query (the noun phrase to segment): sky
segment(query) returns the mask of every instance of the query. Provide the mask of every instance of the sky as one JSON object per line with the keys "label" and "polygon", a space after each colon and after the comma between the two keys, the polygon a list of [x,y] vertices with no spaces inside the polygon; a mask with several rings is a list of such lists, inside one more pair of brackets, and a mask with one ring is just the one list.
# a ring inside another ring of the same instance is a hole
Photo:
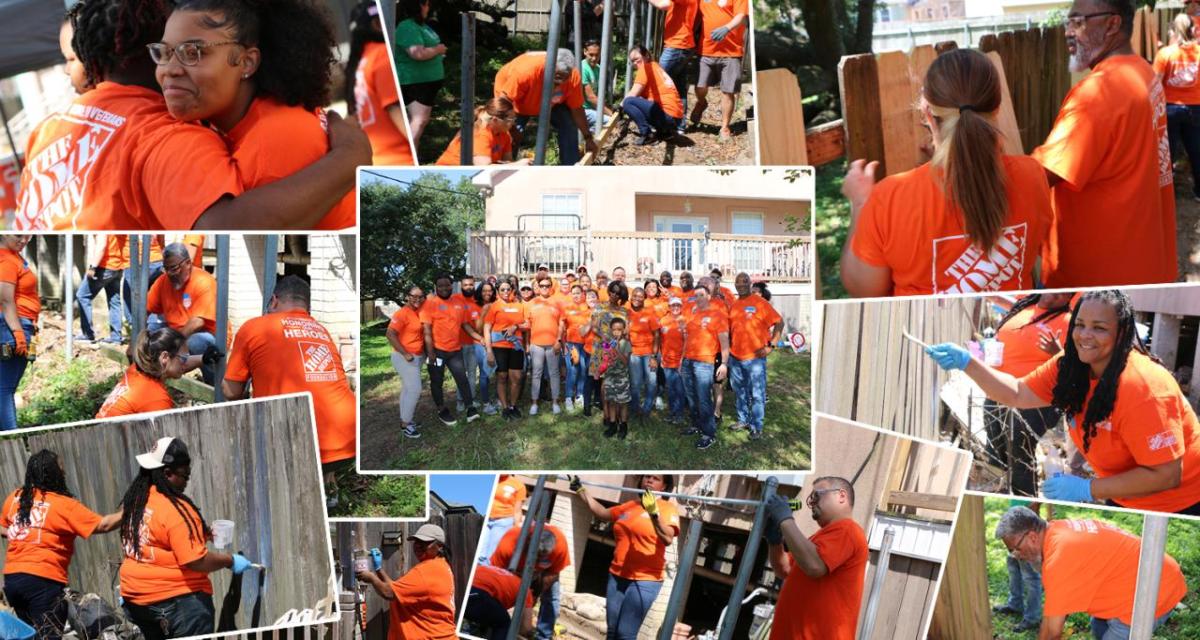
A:
{"label": "sky", "polygon": [[361,171],[361,179],[363,184],[375,182],[392,182],[372,174],[379,174],[407,182],[411,182],[424,174],[433,173],[443,175],[453,183],[457,183],[462,176],[472,177],[480,171],[472,168],[449,170],[419,169],[380,169],[372,167],[363,167]]}
{"label": "sky", "polygon": [[456,503],[464,503],[473,505],[478,512],[486,515],[491,497],[496,476],[492,474],[429,474],[429,487],[446,501]]}

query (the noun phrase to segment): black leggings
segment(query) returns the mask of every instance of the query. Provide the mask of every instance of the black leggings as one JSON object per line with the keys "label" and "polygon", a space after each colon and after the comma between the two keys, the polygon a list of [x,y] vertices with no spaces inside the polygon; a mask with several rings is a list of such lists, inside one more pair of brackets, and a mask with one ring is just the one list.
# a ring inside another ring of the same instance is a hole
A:
{"label": "black leggings", "polygon": [[58,640],[68,618],[68,604],[63,597],[65,584],[34,575],[22,573],[4,575],[4,594],[17,616],[37,631],[39,640]]}
{"label": "black leggings", "polygon": [[433,361],[427,362],[432,398],[436,406],[440,409],[444,406],[443,386],[445,368],[449,368],[456,385],[459,397],[467,408],[473,404],[472,393],[467,376],[461,350],[452,352],[435,350],[435,359],[443,360],[443,366],[436,366]]}
{"label": "black leggings", "polygon": [[464,619],[483,627],[480,631],[488,630],[488,640],[505,640],[508,635],[508,630],[511,620],[508,610],[491,594],[481,589],[472,587],[469,594],[464,615]]}

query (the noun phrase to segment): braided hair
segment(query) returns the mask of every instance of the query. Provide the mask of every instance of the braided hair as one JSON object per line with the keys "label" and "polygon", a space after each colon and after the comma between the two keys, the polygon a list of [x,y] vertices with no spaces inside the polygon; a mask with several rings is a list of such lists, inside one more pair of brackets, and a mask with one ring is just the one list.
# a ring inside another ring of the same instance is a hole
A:
{"label": "braided hair", "polygon": [[[183,492],[174,488],[166,479],[166,472],[170,470],[174,471],[190,464],[190,458],[184,449],[182,453],[176,453],[170,466],[153,469],[141,468],[122,499],[123,511],[120,529],[121,539],[128,554],[135,558],[140,557],[140,532],[151,487],[155,488],[170,501],[187,526],[189,539],[204,541],[210,530],[202,515],[198,506]],[[196,518],[192,518],[182,507],[184,502],[194,510]],[[182,441],[176,440],[169,447],[182,446]]]}
{"label": "braided hair", "polygon": [[160,40],[168,16],[164,0],[81,0],[68,14],[73,30],[72,47],[83,67],[89,84],[94,85],[106,80],[114,73],[137,61],[151,62],[145,46]]}
{"label": "braided hair", "polygon": [[383,32],[376,28],[374,24],[378,17],[370,14],[370,10],[376,7],[374,0],[365,0],[354,8],[351,14],[349,55],[344,71],[344,80],[343,93],[349,114],[354,114],[357,107],[357,99],[355,95],[356,75],[364,50],[369,42],[385,42]]}
{"label": "braided hair", "polygon": [[[1088,451],[1091,439],[1095,436],[1098,424],[1110,417],[1117,399],[1119,379],[1126,366],[1130,352],[1136,350],[1145,355],[1149,355],[1137,334],[1132,303],[1125,294],[1117,290],[1091,291],[1082,295],[1072,311],[1064,353],[1059,363],[1056,383],[1053,389],[1052,405],[1060,409],[1068,415],[1075,415],[1086,409],[1082,426],[1084,452]],[[1083,303],[1092,300],[1102,302],[1114,308],[1117,318],[1117,326],[1113,353],[1109,362],[1098,381],[1091,399],[1087,400],[1090,385],[1091,367],[1080,360],[1073,338],[1079,311]]]}
{"label": "braided hair", "polygon": [[[1040,301],[1043,294],[1033,294],[1024,297],[1017,301],[1010,309],[1000,320],[996,327],[997,332],[1007,322],[1025,309],[1036,304]],[[1048,320],[1071,311],[1070,299],[1066,303],[1058,307],[1047,309],[1041,313],[1034,316],[1026,325],[1027,326]]]}
{"label": "braided hair", "polygon": [[56,453],[47,449],[42,449],[30,457],[27,463],[25,481],[19,495],[19,508],[15,522],[19,526],[26,527],[30,525],[30,514],[36,493],[53,493],[69,497],[74,497],[66,486],[65,476]]}

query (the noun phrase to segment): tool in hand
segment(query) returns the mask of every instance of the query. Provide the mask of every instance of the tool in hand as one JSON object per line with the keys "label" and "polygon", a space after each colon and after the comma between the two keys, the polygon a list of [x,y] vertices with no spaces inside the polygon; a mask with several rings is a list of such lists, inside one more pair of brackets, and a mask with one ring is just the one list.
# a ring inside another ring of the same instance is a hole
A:
{"label": "tool in hand", "polygon": [[910,334],[905,327],[902,332],[903,337],[915,343],[921,347],[925,349],[929,348],[931,346]]}

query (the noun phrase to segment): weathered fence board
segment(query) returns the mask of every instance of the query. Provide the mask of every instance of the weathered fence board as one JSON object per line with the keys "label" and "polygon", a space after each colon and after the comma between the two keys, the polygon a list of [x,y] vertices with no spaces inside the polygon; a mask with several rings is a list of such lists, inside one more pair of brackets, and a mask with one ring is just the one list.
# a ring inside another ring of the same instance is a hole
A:
{"label": "weathered fence board", "polygon": [[984,528],[983,497],[967,494],[963,499],[956,521],[953,539],[940,586],[928,636],[932,640],[959,638],[992,638],[991,613],[987,582],[986,535]]}
{"label": "weathered fence board", "polygon": [[1060,106],[1071,84],[1068,69],[1068,59],[1063,26],[1003,33],[984,36],[980,41],[980,50],[997,54],[1000,62],[999,68],[1007,85],[1009,102],[1014,124],[1019,125],[1020,146],[1026,153],[1030,152],[1045,140],[1052,127]]}
{"label": "weathered fence board", "polygon": [[757,112],[760,123],[760,157],[762,165],[808,165],[808,161],[804,125],[801,90],[794,74],[786,69],[769,69],[756,72]]}

